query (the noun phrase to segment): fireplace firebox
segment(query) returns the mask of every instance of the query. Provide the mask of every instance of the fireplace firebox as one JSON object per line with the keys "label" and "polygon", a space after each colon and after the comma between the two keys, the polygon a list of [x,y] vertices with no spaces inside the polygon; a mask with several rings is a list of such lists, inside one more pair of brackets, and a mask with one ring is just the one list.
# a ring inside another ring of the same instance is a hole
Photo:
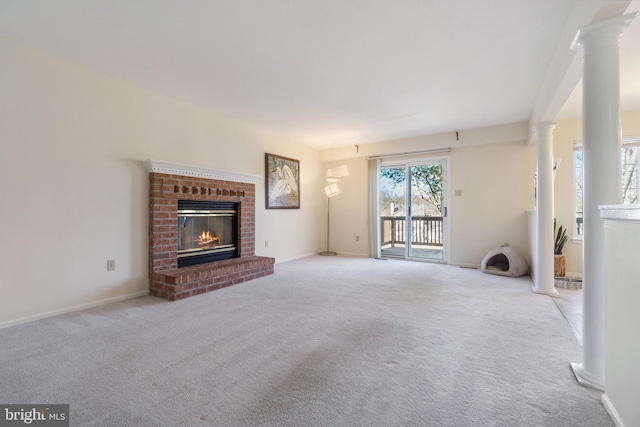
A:
{"label": "fireplace firebox", "polygon": [[177,262],[179,268],[193,265],[238,257],[238,203],[201,200],[178,200],[178,233]]}

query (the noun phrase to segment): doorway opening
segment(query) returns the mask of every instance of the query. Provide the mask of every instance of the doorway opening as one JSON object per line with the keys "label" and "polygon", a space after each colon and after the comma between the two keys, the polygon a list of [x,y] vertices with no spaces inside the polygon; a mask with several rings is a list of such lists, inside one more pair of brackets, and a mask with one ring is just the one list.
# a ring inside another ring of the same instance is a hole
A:
{"label": "doorway opening", "polygon": [[448,233],[446,197],[447,159],[430,159],[400,163],[382,163],[380,167],[379,182],[379,193],[380,254],[384,257],[391,257],[447,263],[447,237]]}

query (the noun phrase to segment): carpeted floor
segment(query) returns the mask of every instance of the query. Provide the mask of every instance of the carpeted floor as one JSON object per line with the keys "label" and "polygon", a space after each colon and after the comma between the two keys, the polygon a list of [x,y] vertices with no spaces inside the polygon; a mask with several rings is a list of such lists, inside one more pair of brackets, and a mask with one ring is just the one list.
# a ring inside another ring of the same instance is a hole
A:
{"label": "carpeted floor", "polygon": [[172,303],[151,297],[143,297],[0,330],[0,403],[70,403],[72,426],[599,426],[614,426],[599,400],[601,393],[577,385],[568,362],[581,360],[581,347],[551,298],[531,293],[529,278],[510,278],[487,275],[475,270],[427,263],[361,258],[315,256],[276,265],[276,274],[211,293]]}

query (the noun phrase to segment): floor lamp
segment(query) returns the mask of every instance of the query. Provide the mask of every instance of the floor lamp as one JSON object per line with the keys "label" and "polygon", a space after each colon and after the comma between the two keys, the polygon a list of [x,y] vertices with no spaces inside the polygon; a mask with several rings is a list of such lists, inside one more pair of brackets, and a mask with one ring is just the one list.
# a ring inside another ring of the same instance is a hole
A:
{"label": "floor lamp", "polygon": [[325,256],[335,256],[336,252],[330,250],[330,202],[331,198],[339,194],[340,190],[337,182],[349,174],[346,164],[327,170],[327,181],[330,183],[324,188],[327,198],[327,250],[320,252],[320,255]]}
{"label": "floor lamp", "polygon": [[330,199],[340,193],[340,190],[337,183],[331,183],[325,187],[325,191],[327,198],[327,250],[320,252],[320,255],[327,256],[335,256],[336,252],[329,250],[330,244]]}

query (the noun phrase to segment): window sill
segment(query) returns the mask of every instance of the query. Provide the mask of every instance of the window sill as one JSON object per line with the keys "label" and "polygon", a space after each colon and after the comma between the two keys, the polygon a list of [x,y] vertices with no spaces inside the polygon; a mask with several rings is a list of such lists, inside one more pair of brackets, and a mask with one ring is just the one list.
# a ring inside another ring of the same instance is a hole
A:
{"label": "window sill", "polygon": [[582,244],[583,242],[583,237],[574,237],[572,238],[571,239],[571,243],[576,244]]}

